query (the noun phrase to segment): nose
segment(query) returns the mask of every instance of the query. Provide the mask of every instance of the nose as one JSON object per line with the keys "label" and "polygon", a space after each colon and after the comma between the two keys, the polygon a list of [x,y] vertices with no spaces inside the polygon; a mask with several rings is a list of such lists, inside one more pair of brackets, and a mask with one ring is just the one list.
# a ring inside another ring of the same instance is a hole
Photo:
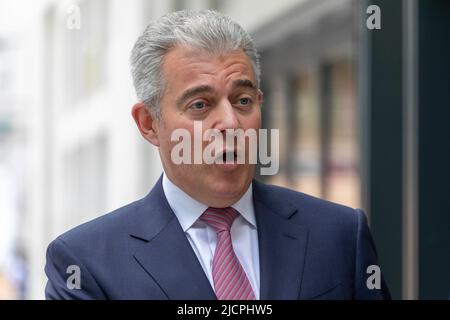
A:
{"label": "nose", "polygon": [[216,118],[216,123],[214,127],[215,128],[221,131],[225,131],[227,129],[235,129],[239,128],[239,120],[237,116],[236,112],[232,105],[228,99],[222,99],[217,106],[216,111],[217,109]]}

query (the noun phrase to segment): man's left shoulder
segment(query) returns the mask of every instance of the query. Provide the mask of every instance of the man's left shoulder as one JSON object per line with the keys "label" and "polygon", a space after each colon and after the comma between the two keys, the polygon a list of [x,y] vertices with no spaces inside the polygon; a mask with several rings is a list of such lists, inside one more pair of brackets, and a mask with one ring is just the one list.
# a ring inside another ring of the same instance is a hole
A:
{"label": "man's left shoulder", "polygon": [[341,225],[351,227],[355,227],[355,222],[365,214],[362,211],[348,206],[323,199],[294,190],[279,186],[267,184],[255,181],[254,188],[255,201],[259,201],[263,202],[274,211],[283,206],[290,206],[297,212],[291,218],[291,220],[301,222],[304,224],[328,224]]}

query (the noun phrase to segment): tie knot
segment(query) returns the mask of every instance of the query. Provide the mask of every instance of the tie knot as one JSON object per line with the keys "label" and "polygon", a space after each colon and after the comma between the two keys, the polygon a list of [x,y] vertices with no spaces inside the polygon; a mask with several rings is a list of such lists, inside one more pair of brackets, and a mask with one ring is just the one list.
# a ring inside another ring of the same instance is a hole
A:
{"label": "tie knot", "polygon": [[218,233],[222,231],[230,231],[233,222],[239,213],[235,209],[231,207],[223,208],[214,208],[210,207],[201,215],[200,219],[205,222],[214,229]]}

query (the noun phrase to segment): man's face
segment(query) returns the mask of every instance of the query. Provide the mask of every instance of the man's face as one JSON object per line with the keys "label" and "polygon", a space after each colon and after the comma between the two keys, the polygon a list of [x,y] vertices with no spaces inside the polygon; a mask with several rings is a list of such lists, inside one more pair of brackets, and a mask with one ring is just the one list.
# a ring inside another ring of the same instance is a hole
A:
{"label": "man's face", "polygon": [[[236,164],[232,165],[216,164],[182,164],[174,164],[171,158],[172,148],[180,142],[171,140],[171,135],[174,130],[182,128],[189,131],[193,140],[194,134],[194,121],[202,121],[202,133],[208,129],[216,129],[225,133],[225,129],[260,129],[261,123],[261,116],[260,107],[262,99],[262,93],[257,89],[251,62],[242,50],[232,52],[218,56],[214,56],[182,47],[175,47],[164,57],[163,72],[166,86],[161,103],[161,119],[155,121],[154,126],[163,166],[169,179],[192,197],[210,206],[217,207],[229,206],[238,200],[247,190],[253,177],[254,169],[254,164]],[[203,149],[211,142],[203,141]],[[223,141],[225,147],[225,134],[223,134]]]}

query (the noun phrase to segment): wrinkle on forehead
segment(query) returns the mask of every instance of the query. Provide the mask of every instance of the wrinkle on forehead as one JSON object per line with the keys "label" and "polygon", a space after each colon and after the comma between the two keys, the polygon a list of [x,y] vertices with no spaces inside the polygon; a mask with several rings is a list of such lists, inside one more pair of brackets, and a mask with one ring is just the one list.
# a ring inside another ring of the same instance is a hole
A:
{"label": "wrinkle on forehead", "polygon": [[228,83],[237,77],[249,78],[253,83],[255,80],[252,65],[250,60],[244,52],[240,49],[219,55],[215,55],[204,51],[199,52],[189,48],[181,47],[175,47],[166,55],[166,59],[163,67],[164,77],[168,86],[172,87],[181,85],[184,87],[179,89],[183,89],[187,86],[192,85],[194,82],[199,85],[206,85],[210,79],[219,80]]}
{"label": "wrinkle on forehead", "polygon": [[176,46],[169,51],[165,56],[164,60],[163,69],[173,60],[178,61],[182,63],[189,64],[195,66],[202,66],[206,64],[210,64],[219,62],[221,64],[221,68],[228,68],[234,64],[238,62],[235,61],[239,59],[239,63],[248,68],[249,66],[252,71],[252,66],[251,62],[249,58],[242,49],[239,49],[222,53],[220,54],[208,52],[204,50],[198,49],[193,49],[188,47]]}

